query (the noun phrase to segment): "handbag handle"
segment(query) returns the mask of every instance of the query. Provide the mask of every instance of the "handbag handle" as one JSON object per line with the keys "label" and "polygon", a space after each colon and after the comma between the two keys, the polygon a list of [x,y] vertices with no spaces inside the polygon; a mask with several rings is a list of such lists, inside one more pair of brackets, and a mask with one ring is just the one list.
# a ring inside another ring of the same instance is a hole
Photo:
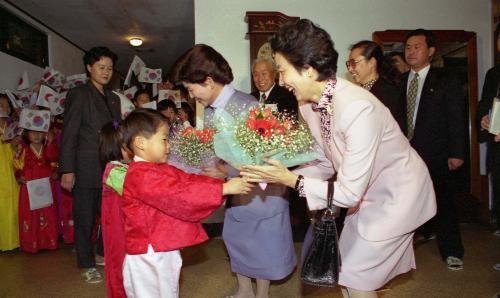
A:
{"label": "handbag handle", "polygon": [[327,199],[327,209],[331,211],[332,212],[336,211],[334,210],[333,209],[333,203],[334,187],[334,183],[336,176],[335,174],[335,176],[328,180]]}

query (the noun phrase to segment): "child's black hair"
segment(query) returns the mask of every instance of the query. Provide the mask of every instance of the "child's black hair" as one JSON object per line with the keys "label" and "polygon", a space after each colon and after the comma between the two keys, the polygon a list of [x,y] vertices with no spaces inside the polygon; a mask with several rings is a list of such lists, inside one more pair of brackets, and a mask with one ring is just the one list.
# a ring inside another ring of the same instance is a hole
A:
{"label": "child's black hair", "polygon": [[155,134],[161,125],[168,125],[167,119],[159,112],[155,110],[139,108],[132,111],[123,122],[123,142],[130,151],[134,151],[132,145],[134,138],[138,136],[142,136],[148,138]]}
{"label": "child's black hair", "polygon": [[184,111],[187,115],[188,117],[188,121],[192,127],[193,125],[194,127],[194,112],[190,105],[186,102],[181,102],[181,107],[180,109]]}
{"label": "child's black hair", "polygon": [[132,100],[133,103],[136,103],[138,99],[138,97],[142,94],[147,94],[151,101],[151,96],[149,91],[145,89],[138,89],[140,90],[136,91]]}
{"label": "child's black hair", "polygon": [[100,132],[99,141],[99,154],[101,162],[105,164],[111,161],[118,161],[123,160],[122,149],[124,143],[123,140],[123,128],[121,123],[116,121],[107,123],[103,126]]}
{"label": "child's black hair", "polygon": [[[4,98],[7,102],[10,108],[10,112],[8,116],[10,117],[12,116],[14,112],[14,108],[10,100],[6,94],[2,93],[0,93],[0,98]],[[5,110],[4,112],[6,112]]]}
{"label": "child's black hair", "polygon": [[158,101],[157,107],[157,111],[161,112],[166,110],[170,108],[171,108],[176,114],[177,110],[175,103],[172,100],[166,99],[159,102]]}

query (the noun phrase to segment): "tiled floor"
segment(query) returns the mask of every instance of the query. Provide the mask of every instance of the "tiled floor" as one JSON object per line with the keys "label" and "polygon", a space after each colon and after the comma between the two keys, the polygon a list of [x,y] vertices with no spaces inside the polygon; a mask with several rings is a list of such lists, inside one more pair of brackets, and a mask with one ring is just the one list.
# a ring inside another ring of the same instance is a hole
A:
{"label": "tiled floor", "polygon": [[[383,297],[452,297],[491,298],[500,290],[500,271],[496,271],[491,267],[500,261],[500,237],[494,236],[484,227],[473,224],[463,224],[462,229],[466,253],[464,261],[465,269],[461,271],[449,271],[439,257],[435,239],[425,243],[416,244],[417,270],[398,277],[389,285],[390,289],[379,294]],[[0,253],[0,297],[105,297],[105,283],[91,285],[81,281],[73,253],[68,245],[56,251],[45,251],[34,255],[18,252]],[[181,280],[181,298],[219,298],[233,293],[236,288],[236,281],[230,270],[222,240],[214,239],[202,245],[183,250],[184,265]],[[333,289],[308,287],[300,283],[296,272],[287,279],[272,285],[270,296],[277,298],[311,297],[342,297],[338,288]],[[296,243],[296,249],[300,252],[301,244]]]}

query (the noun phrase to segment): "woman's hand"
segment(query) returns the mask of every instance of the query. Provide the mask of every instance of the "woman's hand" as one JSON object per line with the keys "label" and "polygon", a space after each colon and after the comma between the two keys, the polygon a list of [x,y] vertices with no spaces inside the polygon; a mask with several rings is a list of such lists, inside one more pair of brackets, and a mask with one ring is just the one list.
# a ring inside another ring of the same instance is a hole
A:
{"label": "woman's hand", "polygon": [[27,182],[24,176],[20,176],[16,179],[18,184],[26,184]]}
{"label": "woman's hand", "polygon": [[232,178],[223,184],[223,195],[240,194],[248,194],[255,185],[252,184],[248,182],[246,178]]}
{"label": "woman's hand", "polygon": [[70,192],[71,192],[75,183],[75,174],[73,173],[66,173],[61,175],[61,187],[66,190]]}
{"label": "woman's hand", "polygon": [[480,124],[482,129],[484,130],[488,130],[490,125],[490,120],[488,115],[486,115],[482,117],[481,120]]}
{"label": "woman's hand", "polygon": [[274,160],[265,160],[267,163],[267,165],[258,166],[254,165],[246,165],[240,168],[240,173],[242,176],[247,177],[249,182],[258,182],[275,183],[280,184],[294,188],[297,180],[298,176],[287,169],[280,161]]}

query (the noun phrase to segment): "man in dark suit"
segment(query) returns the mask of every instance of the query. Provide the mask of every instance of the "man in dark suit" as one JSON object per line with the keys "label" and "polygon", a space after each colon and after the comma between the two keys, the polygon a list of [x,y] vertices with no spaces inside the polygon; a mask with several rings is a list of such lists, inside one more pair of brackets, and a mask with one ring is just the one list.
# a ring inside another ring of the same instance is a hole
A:
{"label": "man in dark suit", "polygon": [[[496,221],[496,228],[494,233],[496,236],[500,236],[500,134],[494,135],[489,133],[490,120],[489,113],[493,103],[493,99],[500,96],[500,65],[499,63],[487,72],[483,87],[481,99],[478,106],[477,114],[478,126],[480,129],[478,136],[480,142],[487,142],[487,169],[490,174],[493,198],[492,199],[493,205],[492,212],[493,217]],[[497,48],[497,51],[500,51],[500,23],[498,23],[494,35]]]}
{"label": "man in dark suit", "polygon": [[403,87],[406,94],[407,130],[407,136],[411,144],[420,155],[427,165],[434,184],[438,209],[433,221],[435,225],[437,241],[441,256],[450,270],[459,270],[463,268],[463,259],[464,249],[462,243],[459,224],[453,199],[453,190],[451,184],[452,171],[458,169],[464,162],[466,146],[465,98],[461,86],[457,77],[442,72],[429,66],[436,49],[434,36],[432,32],[424,29],[417,29],[409,33],[406,39],[405,56],[411,70],[403,75]]}
{"label": "man in dark suit", "polygon": [[[102,281],[102,277],[95,267],[96,263],[92,246],[92,233],[97,214],[100,212],[103,166],[100,161],[98,152],[99,142],[99,132],[103,125],[112,121],[119,121],[121,117],[120,112],[120,101],[118,97],[105,87],[111,79],[113,72],[113,66],[117,58],[115,54],[105,47],[95,47],[88,51],[83,58],[89,79],[88,83],[74,88],[69,91],[66,100],[62,135],[60,161],[61,186],[68,191],[72,191],[73,199],[73,212],[75,236],[75,247],[77,256],[78,266],[86,270],[81,274],[88,283],[96,283]],[[97,253],[102,255],[102,239],[99,239],[97,247]]]}
{"label": "man in dark suit", "polygon": [[275,83],[276,76],[276,72],[273,61],[268,59],[257,59],[252,66],[252,76],[254,84],[257,89],[257,91],[250,93],[262,103],[268,105],[272,108],[276,107],[279,112],[287,111],[287,112],[297,116],[298,106],[297,101],[292,93]]}

